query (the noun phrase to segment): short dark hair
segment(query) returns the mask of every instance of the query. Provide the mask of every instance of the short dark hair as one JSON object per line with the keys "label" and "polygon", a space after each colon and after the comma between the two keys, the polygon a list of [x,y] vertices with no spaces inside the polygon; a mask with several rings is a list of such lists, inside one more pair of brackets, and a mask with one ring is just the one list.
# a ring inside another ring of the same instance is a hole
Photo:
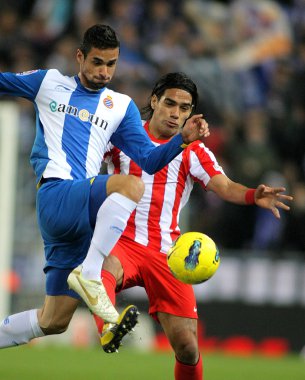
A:
{"label": "short dark hair", "polygon": [[167,89],[177,88],[183,90],[187,92],[191,95],[192,99],[192,107],[193,105],[192,113],[196,109],[198,101],[198,93],[196,84],[186,74],[182,72],[173,72],[164,75],[157,81],[149,97],[147,105],[142,108],[141,113],[144,118],[145,115],[146,119],[150,119],[153,114],[153,110],[151,107],[151,99],[153,95],[156,95],[159,100]]}
{"label": "short dark hair", "polygon": [[120,43],[118,39],[114,30],[110,26],[101,24],[96,24],[89,28],[84,34],[83,40],[81,44],[80,49],[86,58],[86,56],[90,52],[91,48],[106,49],[112,49],[120,47]]}

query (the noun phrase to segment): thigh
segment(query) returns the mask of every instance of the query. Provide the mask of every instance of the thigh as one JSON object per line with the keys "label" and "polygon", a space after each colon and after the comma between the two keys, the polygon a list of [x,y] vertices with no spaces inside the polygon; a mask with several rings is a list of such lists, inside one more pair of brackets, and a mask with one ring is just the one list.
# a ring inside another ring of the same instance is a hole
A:
{"label": "thigh", "polygon": [[198,318],[196,301],[194,291],[192,286],[183,283],[174,278],[168,267],[165,254],[157,251],[152,251],[147,247],[137,243],[127,238],[121,237],[121,238],[110,254],[117,257],[120,262],[124,272],[122,285],[119,290],[126,289],[135,286],[139,286],[144,287],[148,296],[149,304],[149,313],[158,321],[157,313],[160,312],[171,314],[181,317],[197,319]]}
{"label": "thigh", "polygon": [[89,218],[89,208],[90,190],[91,186],[90,179],[84,180],[68,180],[49,182],[42,185],[37,194],[37,218],[44,244],[46,260],[46,266],[51,266],[61,268],[73,268],[83,262],[89,247],[92,235],[92,229]]}
{"label": "thigh", "polygon": [[142,250],[140,245],[128,239],[121,237],[116,245],[111,252],[110,256],[114,257],[120,262],[121,268],[119,275],[120,279],[120,286],[118,287],[118,291],[130,288],[136,286],[143,286],[142,274],[140,268],[142,264],[143,259],[143,255]]}
{"label": "thigh", "polygon": [[149,312],[152,316],[152,317],[158,321],[157,313],[161,312],[180,317],[198,319],[196,299],[192,285],[185,284],[175,278],[170,271],[167,264],[167,259],[165,254],[161,252],[146,249],[146,259],[143,263],[143,267],[141,270],[145,288],[148,295],[150,307]]}
{"label": "thigh", "polygon": [[91,179],[90,195],[89,204],[89,215],[91,227],[94,228],[96,222],[96,218],[98,211],[100,207],[107,197],[107,185],[110,175],[100,175]]}
{"label": "thigh", "polygon": [[89,179],[83,180],[65,180],[49,182],[42,185],[37,194],[37,213],[39,226],[44,239],[48,243],[50,243],[70,241],[81,236],[91,230],[89,223],[89,201],[91,184]]}

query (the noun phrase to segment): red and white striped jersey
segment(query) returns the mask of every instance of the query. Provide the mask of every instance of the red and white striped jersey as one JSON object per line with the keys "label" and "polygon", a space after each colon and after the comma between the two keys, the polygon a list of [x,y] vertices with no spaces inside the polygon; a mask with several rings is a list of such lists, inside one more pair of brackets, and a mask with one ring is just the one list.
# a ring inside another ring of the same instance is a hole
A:
{"label": "red and white striped jersey", "polygon": [[[112,145],[109,146],[109,149],[105,156],[105,161],[108,165],[108,174],[132,174],[142,178],[145,184],[145,191],[141,200],[132,214],[124,231],[123,236],[139,243],[152,249],[166,253],[174,240],[180,235],[179,222],[179,218],[180,212],[187,202],[193,187],[194,182],[199,182],[204,189],[212,176],[219,174],[224,174],[223,170],[219,165],[213,153],[200,141],[196,141],[190,145],[167,165],[161,170],[153,175],[150,175],[145,172],[133,161],[121,151]],[[144,128],[154,144],[158,145],[166,142],[166,140],[158,140],[148,132],[148,122],[146,122]]]}

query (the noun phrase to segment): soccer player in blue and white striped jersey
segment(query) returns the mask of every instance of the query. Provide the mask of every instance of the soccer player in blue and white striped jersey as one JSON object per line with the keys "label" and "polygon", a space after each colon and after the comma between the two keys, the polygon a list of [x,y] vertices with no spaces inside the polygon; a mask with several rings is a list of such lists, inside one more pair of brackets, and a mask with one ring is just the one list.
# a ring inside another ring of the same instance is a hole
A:
{"label": "soccer player in blue and white striped jersey", "polygon": [[32,71],[18,74],[0,72],[0,94],[24,97],[33,102],[36,112],[36,136],[31,155],[31,163],[37,177],[37,219],[44,243],[46,262],[44,269],[46,276],[46,297],[42,308],[25,311],[5,318],[0,325],[0,348],[28,343],[32,338],[65,332],[81,297],[93,312],[108,322],[124,325],[127,320],[133,321],[130,325],[126,324],[126,329],[130,329],[136,320],[136,307],[128,306],[120,316],[109,299],[100,278],[100,273],[104,257],[108,255],[125,228],[127,221],[143,194],[145,185],[141,179],[131,175],[99,175],[100,166],[109,141],[129,156],[144,170],[151,174],[161,169],[184,149],[186,145],[209,134],[201,115],[194,115],[186,123],[180,134],[171,139],[168,143],[155,147],[145,133],[137,107],[130,97],[110,90],[107,86],[115,71],[119,55],[119,42],[115,33],[109,26],[97,24],[88,29],[76,56],[80,69],[78,75],[68,77],[53,69]]}

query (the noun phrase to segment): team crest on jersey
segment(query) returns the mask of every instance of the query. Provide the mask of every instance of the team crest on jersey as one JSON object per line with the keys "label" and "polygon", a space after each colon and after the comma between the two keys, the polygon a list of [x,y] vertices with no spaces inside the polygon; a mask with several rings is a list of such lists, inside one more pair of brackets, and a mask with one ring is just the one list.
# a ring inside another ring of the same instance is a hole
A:
{"label": "team crest on jersey", "polygon": [[29,71],[22,72],[15,74],[21,76],[29,75],[33,73],[38,72],[38,70],[31,70]]}
{"label": "team crest on jersey", "polygon": [[103,102],[106,107],[110,109],[113,108],[113,103],[112,99],[109,95],[105,98],[104,98]]}

